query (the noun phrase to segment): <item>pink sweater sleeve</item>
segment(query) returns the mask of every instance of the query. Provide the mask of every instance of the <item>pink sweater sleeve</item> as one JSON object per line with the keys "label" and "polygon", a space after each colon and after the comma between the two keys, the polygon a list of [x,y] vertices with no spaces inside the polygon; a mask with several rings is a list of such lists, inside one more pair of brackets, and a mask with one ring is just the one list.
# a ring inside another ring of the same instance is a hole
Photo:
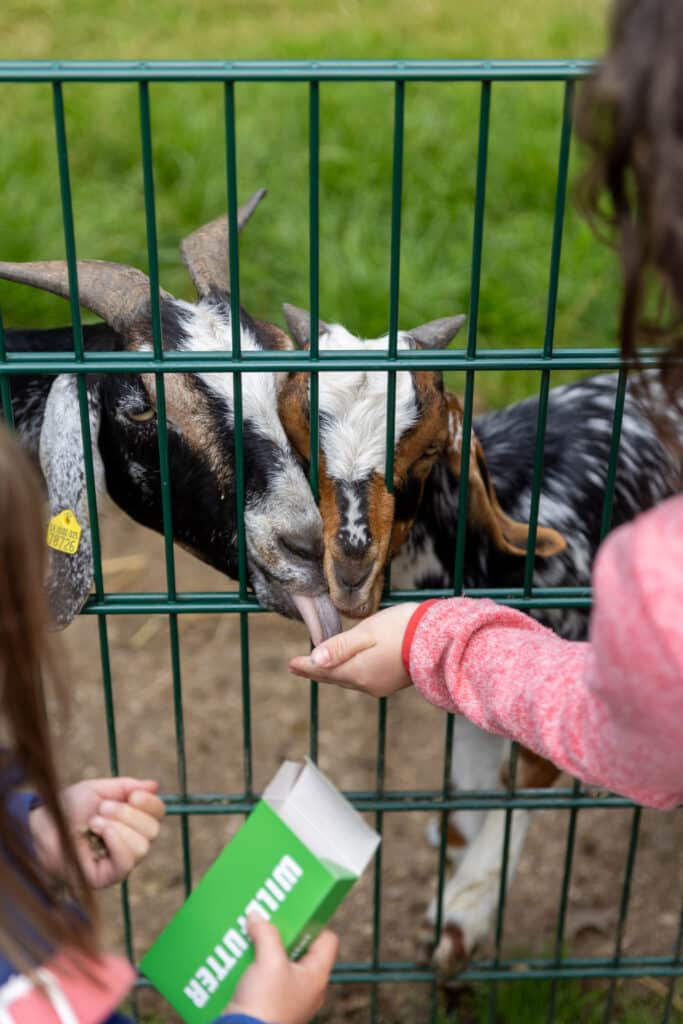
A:
{"label": "pink sweater sleeve", "polygon": [[594,606],[588,643],[565,641],[520,612],[483,600],[460,598],[439,601],[418,609],[407,633],[409,670],[415,684],[427,699],[447,710],[463,714],[481,728],[513,738],[580,779],[627,796],[637,802],[665,809],[683,802],[683,497],[673,498],[610,535],[597,557],[594,574]]}

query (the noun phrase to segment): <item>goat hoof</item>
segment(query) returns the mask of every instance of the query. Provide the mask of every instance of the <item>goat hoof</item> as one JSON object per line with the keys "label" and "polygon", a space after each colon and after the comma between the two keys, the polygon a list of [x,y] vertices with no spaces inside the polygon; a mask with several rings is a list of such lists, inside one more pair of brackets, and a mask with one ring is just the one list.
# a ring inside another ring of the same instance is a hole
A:
{"label": "goat hoof", "polygon": [[463,932],[459,925],[453,922],[444,922],[439,942],[435,949],[434,942],[434,923],[424,920],[418,932],[418,944],[416,954],[416,962],[422,966],[433,966],[439,975],[445,978],[450,977],[462,971],[468,963],[469,957],[466,950]]}
{"label": "goat hoof", "polygon": [[446,922],[443,926],[440,939],[432,957],[432,964],[438,974],[444,978],[452,976],[462,971],[466,966],[469,959],[462,930],[455,922]]}

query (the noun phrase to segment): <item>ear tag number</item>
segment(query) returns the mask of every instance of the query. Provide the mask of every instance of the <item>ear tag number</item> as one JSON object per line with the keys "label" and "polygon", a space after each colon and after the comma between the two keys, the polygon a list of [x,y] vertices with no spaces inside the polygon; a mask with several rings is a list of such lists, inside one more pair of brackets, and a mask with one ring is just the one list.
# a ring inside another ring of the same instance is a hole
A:
{"label": "ear tag number", "polygon": [[47,545],[55,550],[72,555],[78,551],[82,530],[73,511],[65,509],[49,521],[47,533]]}

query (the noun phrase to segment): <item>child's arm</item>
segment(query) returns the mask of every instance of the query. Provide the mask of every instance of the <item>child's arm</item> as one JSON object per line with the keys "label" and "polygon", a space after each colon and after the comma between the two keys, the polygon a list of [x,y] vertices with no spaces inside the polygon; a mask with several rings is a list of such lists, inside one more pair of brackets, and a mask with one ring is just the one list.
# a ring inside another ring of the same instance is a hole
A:
{"label": "child's arm", "polygon": [[291,666],[297,673],[358,688],[377,695],[390,693],[412,681],[430,702],[464,715],[484,729],[509,736],[583,780],[613,790],[642,803],[668,809],[683,799],[683,496],[670,500],[613,533],[602,547],[594,572],[594,607],[590,643],[569,643],[521,613],[489,602],[461,598],[387,610],[319,646],[310,658],[296,658]]}

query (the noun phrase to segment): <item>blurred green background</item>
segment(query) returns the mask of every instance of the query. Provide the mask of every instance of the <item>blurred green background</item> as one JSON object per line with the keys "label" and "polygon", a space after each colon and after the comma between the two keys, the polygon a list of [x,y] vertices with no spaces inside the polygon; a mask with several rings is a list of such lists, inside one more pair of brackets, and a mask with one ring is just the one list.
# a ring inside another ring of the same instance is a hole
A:
{"label": "blurred green background", "polygon": [[[6,59],[579,58],[599,56],[605,41],[607,0],[480,0],[476,3],[338,0],[324,4],[310,0],[168,1],[150,6],[115,0],[106,5],[90,0],[6,0],[0,11],[1,56]],[[493,85],[479,327],[480,346],[537,346],[543,342],[563,90],[559,83],[502,83]],[[392,84],[321,84],[320,315],[369,338],[386,332],[388,324],[393,102]],[[404,190],[401,266],[400,327],[468,309],[480,87],[477,83],[407,84],[406,91]],[[236,89],[239,199],[265,184],[270,194],[241,239],[242,302],[252,314],[282,322],[282,301],[308,306],[308,94],[304,84],[237,84]],[[146,268],[147,260],[136,86],[73,84],[64,86],[78,256],[125,261]],[[161,279],[166,289],[190,299],[193,291],[179,261],[177,245],[183,235],[226,209],[223,91],[220,84],[152,84],[151,95]],[[50,85],[0,85],[0,259],[21,260],[64,257],[64,248]],[[569,201],[564,242],[555,341],[560,346],[614,343],[616,278],[612,254],[594,240]],[[66,303],[21,287],[1,284],[0,297],[5,325],[51,325],[68,321]],[[477,392],[484,405],[500,405],[536,389],[537,374],[478,373]],[[581,155],[572,147],[571,178],[575,178]]]}

